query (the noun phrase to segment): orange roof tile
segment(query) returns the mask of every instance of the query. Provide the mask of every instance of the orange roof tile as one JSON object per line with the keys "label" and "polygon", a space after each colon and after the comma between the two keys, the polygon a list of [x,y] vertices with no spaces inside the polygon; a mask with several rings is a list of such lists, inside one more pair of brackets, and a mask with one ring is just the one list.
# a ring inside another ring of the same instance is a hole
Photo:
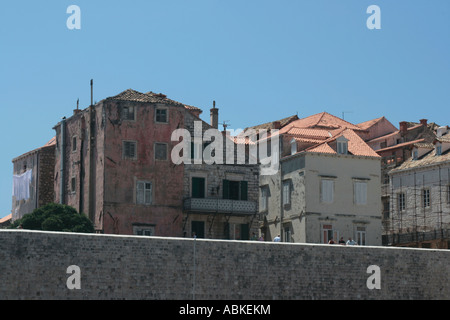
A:
{"label": "orange roof tile", "polygon": [[298,120],[298,116],[297,115],[293,115],[293,116],[288,117],[275,121],[269,122],[262,124],[249,127],[245,128],[244,131],[248,129],[252,129],[257,131],[259,130],[266,129],[264,130],[274,129],[274,125],[276,122],[280,122],[279,123],[282,128],[289,124],[290,123],[295,120]]}
{"label": "orange roof tile", "polygon": [[298,142],[311,143],[315,144],[319,144],[323,142],[325,140],[312,139],[300,137],[292,137],[292,139],[296,140]]}
{"label": "orange roof tile", "polygon": [[383,116],[378,118],[370,120],[357,124],[358,127],[365,130],[371,127],[375,124],[380,121],[385,117]]}
{"label": "orange roof tile", "polygon": [[47,147],[49,146],[56,145],[56,136],[54,136],[51,140],[46,143],[43,147]]}
{"label": "orange roof tile", "polygon": [[436,155],[436,149],[432,149],[431,151],[427,153],[421,158],[417,160],[413,160],[412,157],[409,158],[398,167],[391,170],[389,174],[406,170],[418,168],[423,168],[427,166],[430,166],[442,163],[450,163],[450,151],[448,151],[439,156]]}
{"label": "orange roof tile", "polygon": [[169,99],[165,94],[159,93],[155,93],[151,91],[144,93],[131,89],[128,89],[114,96],[106,98],[106,100],[127,101],[140,102],[157,103],[172,104],[170,105],[182,106],[188,110],[201,112],[201,109],[190,105],[187,105],[177,101]]}
{"label": "orange roof tile", "polygon": [[349,140],[348,143],[348,150],[351,154],[356,155],[363,156],[376,157],[380,157],[376,152],[359,137],[353,130],[348,129],[344,131],[343,135]]}
{"label": "orange roof tile", "polygon": [[305,128],[291,127],[287,132],[287,134],[304,137],[322,140],[326,140],[332,136],[330,132],[326,130],[320,129],[313,129]]}
{"label": "orange roof tile", "polygon": [[293,127],[302,128],[325,128],[330,129],[349,128],[355,130],[362,130],[361,128],[344,120],[330,114],[326,112],[322,112],[314,115],[291,122],[288,127],[288,130]]}
{"label": "orange roof tile", "polygon": [[336,135],[329,139],[316,146],[309,147],[304,151],[311,152],[317,152],[332,153],[336,154],[337,152],[328,144],[335,141],[337,137],[344,136],[348,141],[348,152],[352,155],[374,157],[381,157],[369,146],[351,129],[344,129],[341,133]]}
{"label": "orange roof tile", "polygon": [[330,154],[336,154],[336,151],[332,148],[326,143],[324,143],[317,146],[307,149],[307,152],[327,153]]}
{"label": "orange roof tile", "polygon": [[12,219],[12,214],[10,214],[0,219],[0,224],[1,224],[8,221],[8,220]]}
{"label": "orange roof tile", "polygon": [[404,147],[409,145],[413,145],[416,143],[420,143],[425,141],[425,139],[418,139],[416,140],[415,140],[398,144],[381,149],[376,150],[376,152],[382,152],[395,149]]}

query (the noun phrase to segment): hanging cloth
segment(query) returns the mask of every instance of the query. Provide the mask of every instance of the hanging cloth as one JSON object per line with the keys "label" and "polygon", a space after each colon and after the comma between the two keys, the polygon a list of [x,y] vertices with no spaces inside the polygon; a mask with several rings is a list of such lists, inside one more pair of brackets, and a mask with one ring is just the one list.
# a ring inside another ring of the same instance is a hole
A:
{"label": "hanging cloth", "polygon": [[30,197],[30,187],[32,176],[32,171],[31,169],[20,175],[13,175],[13,189],[12,196],[15,197],[16,201],[24,200],[28,200]]}

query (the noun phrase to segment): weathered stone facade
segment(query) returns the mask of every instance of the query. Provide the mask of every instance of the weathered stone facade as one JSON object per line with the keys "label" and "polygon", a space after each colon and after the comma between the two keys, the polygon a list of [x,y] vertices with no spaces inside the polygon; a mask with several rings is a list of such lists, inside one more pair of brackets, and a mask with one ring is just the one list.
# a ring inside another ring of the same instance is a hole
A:
{"label": "weathered stone facade", "polygon": [[[185,200],[191,196],[189,180],[195,172],[208,176],[207,191],[203,197],[216,197],[219,191],[212,189],[219,187],[225,174],[239,172],[246,180],[248,193],[246,201],[253,201],[256,205],[254,211],[241,217],[234,212],[226,212],[226,222],[242,224],[252,224],[256,213],[258,166],[242,166],[174,163],[171,152],[180,141],[172,141],[172,134],[178,129],[187,129],[194,137],[195,122],[203,132],[212,127],[199,119],[200,109],[168,99],[165,95],[150,93],[143,94],[130,89],[116,96],[107,98],[84,110],[75,110],[72,116],[62,121],[55,126],[57,141],[55,175],[55,201],[67,204],[88,215],[95,225],[97,232],[117,234],[141,234],[163,236],[191,236],[191,219],[208,224],[204,228],[204,236],[222,238],[229,236],[223,223],[223,212],[217,220],[211,212],[201,212],[200,216],[192,216],[193,213],[200,213],[191,206],[188,213],[185,209]],[[213,228],[211,219],[215,220]]]}
{"label": "weathered stone facade", "polygon": [[13,175],[20,175],[31,170],[31,179],[29,187],[29,198],[17,200],[14,195],[12,201],[12,221],[22,218],[26,214],[30,213],[35,209],[54,201],[54,181],[53,183],[55,160],[55,149],[54,138],[44,146],[24,154],[13,159]]}
{"label": "weathered stone facade", "polygon": [[[449,248],[450,236],[450,161],[450,155],[442,156],[443,160],[432,165],[426,165],[408,168],[408,163],[396,170],[390,172],[391,181],[390,190],[390,217],[385,222],[387,229],[385,244],[434,248]],[[434,160],[439,160],[433,154]]]}
{"label": "weathered stone facade", "polygon": [[[232,140],[226,133],[222,131],[223,150],[214,150],[222,154],[222,164],[206,164],[204,158],[201,164],[196,164],[193,158],[191,164],[184,164],[183,193],[184,210],[183,229],[184,235],[192,236],[194,232],[196,236],[218,239],[249,239],[253,236],[259,236],[258,204],[259,194],[258,180],[259,176],[259,164],[249,164],[248,153],[242,154],[245,164],[237,164],[238,154],[237,144],[231,143],[233,150],[228,150],[232,155],[233,162],[227,164],[226,157],[227,153],[226,146],[227,139]],[[196,126],[199,129],[197,135],[201,132],[202,137],[207,130],[213,127],[202,121],[197,117],[188,113],[185,118],[185,127],[194,139]],[[200,194],[196,191],[198,180],[202,184]],[[229,190],[236,193],[230,194]]]}
{"label": "weathered stone facade", "polygon": [[[272,239],[279,234],[283,242],[320,243],[326,243],[332,238],[336,243],[342,236],[346,242],[350,237],[362,245],[381,245],[381,218],[379,214],[380,181],[379,180],[380,162],[379,158],[371,157],[359,157],[351,155],[337,155],[321,153],[298,153],[281,160],[281,170],[274,176],[260,176],[261,193],[266,195],[260,199],[260,210],[264,220],[264,231],[266,238]],[[363,183],[366,188],[364,203],[358,204],[356,200],[356,183]],[[328,198],[324,200],[324,182],[331,182],[331,193]]]}

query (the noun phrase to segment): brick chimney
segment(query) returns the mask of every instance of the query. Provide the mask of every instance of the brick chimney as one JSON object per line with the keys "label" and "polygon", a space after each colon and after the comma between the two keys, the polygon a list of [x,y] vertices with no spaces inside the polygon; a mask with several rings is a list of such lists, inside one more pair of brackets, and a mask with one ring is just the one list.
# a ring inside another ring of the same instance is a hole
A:
{"label": "brick chimney", "polygon": [[81,112],[81,110],[79,108],[79,98],[77,101],[77,108],[73,110],[73,115],[75,115]]}
{"label": "brick chimney", "polygon": [[210,109],[210,124],[213,128],[218,129],[218,110],[220,110],[215,107],[215,101],[213,101],[213,107],[214,108]]}
{"label": "brick chimney", "polygon": [[406,134],[407,130],[407,122],[405,121],[403,121],[399,123],[400,127],[400,133],[403,134],[401,135]]}
{"label": "brick chimney", "polygon": [[427,119],[420,119],[420,124],[424,126],[427,126]]}

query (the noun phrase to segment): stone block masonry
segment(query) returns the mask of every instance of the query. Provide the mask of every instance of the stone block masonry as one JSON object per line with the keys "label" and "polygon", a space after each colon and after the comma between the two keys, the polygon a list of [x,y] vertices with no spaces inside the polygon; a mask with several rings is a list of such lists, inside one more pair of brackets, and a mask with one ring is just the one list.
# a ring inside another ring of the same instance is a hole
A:
{"label": "stone block masonry", "polygon": [[[149,299],[182,300],[200,299],[204,300],[319,299],[450,299],[450,251],[423,249],[382,247],[356,247],[333,245],[295,244],[249,241],[238,241],[125,236],[30,231],[26,230],[0,230],[0,299]],[[69,286],[70,278],[78,275],[79,289]],[[79,266],[79,274],[68,272],[68,267]],[[369,266],[376,266],[380,269],[378,275],[371,270],[377,270]]]}

